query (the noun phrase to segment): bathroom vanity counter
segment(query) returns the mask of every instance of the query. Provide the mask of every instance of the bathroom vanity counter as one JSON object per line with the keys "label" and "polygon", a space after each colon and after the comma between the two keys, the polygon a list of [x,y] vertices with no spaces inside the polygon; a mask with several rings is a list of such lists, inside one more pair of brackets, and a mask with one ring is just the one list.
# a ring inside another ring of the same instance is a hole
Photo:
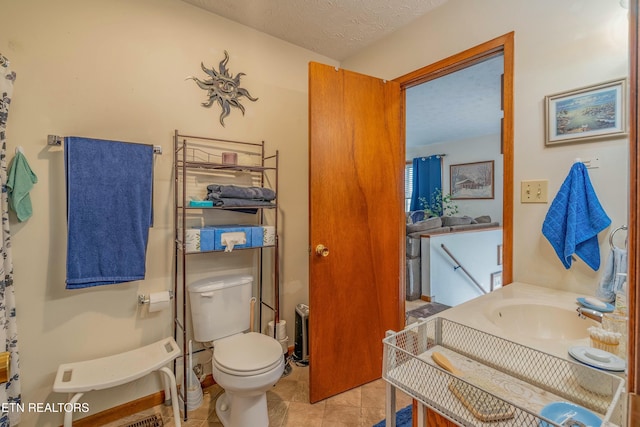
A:
{"label": "bathroom vanity counter", "polygon": [[568,349],[574,346],[586,346],[590,344],[587,328],[599,324],[593,320],[580,318],[576,310],[579,305],[575,299],[586,295],[562,291],[524,283],[516,282],[500,289],[439,313],[439,316],[471,327],[556,356],[570,359]]}
{"label": "bathroom vanity counter", "polygon": [[[624,389],[624,379],[574,362],[516,342],[439,316],[435,316],[415,322],[399,332],[390,333],[383,341],[385,347],[383,377],[387,383],[387,425],[392,426],[395,403],[395,387],[399,388],[425,406],[459,425],[495,427],[546,425],[540,412],[554,402],[566,402],[583,407],[596,414],[608,426],[621,424],[620,398]],[[450,364],[437,363],[431,358],[435,351],[449,360]],[[420,415],[423,411],[417,411],[420,426]]]}

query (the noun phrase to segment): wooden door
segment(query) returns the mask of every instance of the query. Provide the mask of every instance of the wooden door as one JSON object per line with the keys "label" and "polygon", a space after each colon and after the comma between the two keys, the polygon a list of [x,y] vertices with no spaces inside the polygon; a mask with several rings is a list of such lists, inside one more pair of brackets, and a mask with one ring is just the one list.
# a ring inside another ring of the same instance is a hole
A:
{"label": "wooden door", "polygon": [[[309,67],[309,223],[310,234],[309,319],[310,401],[315,402],[379,378],[382,370],[382,340],[389,329],[398,330],[404,326],[404,240],[403,174],[404,168],[404,142],[401,137],[401,96],[399,84],[312,62]],[[315,252],[318,245],[324,245],[328,251],[323,254]]]}

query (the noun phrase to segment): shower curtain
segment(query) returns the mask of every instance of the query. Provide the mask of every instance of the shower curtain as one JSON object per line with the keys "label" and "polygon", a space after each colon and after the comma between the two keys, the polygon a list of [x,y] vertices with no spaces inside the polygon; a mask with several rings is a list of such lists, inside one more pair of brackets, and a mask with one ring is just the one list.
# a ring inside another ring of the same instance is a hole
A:
{"label": "shower curtain", "polygon": [[436,191],[441,190],[442,186],[442,177],[441,156],[437,155],[433,155],[428,157],[419,157],[413,159],[413,188],[410,207],[411,211],[427,209],[432,209],[432,197]]}
{"label": "shower curtain", "polygon": [[8,382],[0,385],[0,405],[10,410],[0,413],[0,427],[16,426],[20,419],[19,405],[21,402],[19,372],[19,366],[17,332],[13,278],[13,272],[10,237],[8,206],[8,199],[6,190],[7,176],[6,142],[5,131],[14,83],[16,76],[15,72],[10,71],[9,66],[0,66],[0,176],[2,188],[0,203],[2,218],[2,223],[0,239],[0,352],[6,351],[10,352],[10,377]]}

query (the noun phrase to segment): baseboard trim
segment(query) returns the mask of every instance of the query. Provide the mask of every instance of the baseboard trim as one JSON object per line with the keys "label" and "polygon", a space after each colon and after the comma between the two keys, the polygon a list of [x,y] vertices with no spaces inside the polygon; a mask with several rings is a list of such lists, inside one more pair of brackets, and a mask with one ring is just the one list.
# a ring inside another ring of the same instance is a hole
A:
{"label": "baseboard trim", "polygon": [[431,302],[431,296],[422,295],[421,294],[420,299],[427,302]]}
{"label": "baseboard trim", "polygon": [[104,425],[118,420],[125,417],[151,408],[164,403],[164,391],[160,391],[155,393],[135,400],[86,417],[73,421],[73,427],[92,427],[100,425]]}

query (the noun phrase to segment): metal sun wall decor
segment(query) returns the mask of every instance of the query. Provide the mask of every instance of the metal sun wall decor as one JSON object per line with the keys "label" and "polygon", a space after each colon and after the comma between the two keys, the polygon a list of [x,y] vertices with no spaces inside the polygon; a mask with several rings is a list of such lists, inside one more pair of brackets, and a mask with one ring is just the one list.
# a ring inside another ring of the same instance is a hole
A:
{"label": "metal sun wall decor", "polygon": [[246,73],[238,73],[234,78],[226,67],[229,60],[229,54],[225,49],[224,53],[225,57],[219,64],[219,72],[213,68],[207,69],[201,62],[201,68],[210,78],[202,80],[192,76],[186,77],[195,81],[200,88],[207,91],[208,101],[200,104],[205,107],[210,107],[216,102],[221,106],[220,123],[225,127],[224,120],[230,113],[232,107],[239,108],[244,116],[245,108],[240,102],[240,98],[245,97],[254,102],[259,98],[254,98],[249,94],[248,90],[240,87],[240,78]]}

